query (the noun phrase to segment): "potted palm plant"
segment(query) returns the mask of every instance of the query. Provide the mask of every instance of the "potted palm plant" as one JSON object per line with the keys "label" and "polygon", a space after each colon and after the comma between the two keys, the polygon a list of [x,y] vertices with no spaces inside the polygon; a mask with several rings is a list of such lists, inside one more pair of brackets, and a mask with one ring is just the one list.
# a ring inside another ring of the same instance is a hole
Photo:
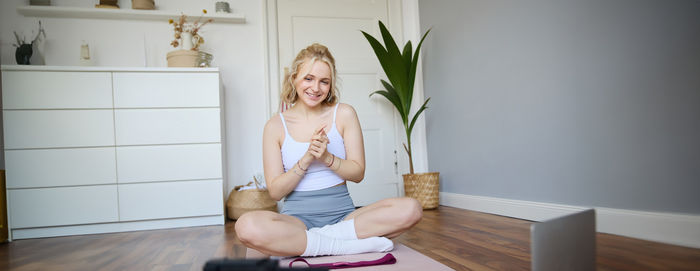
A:
{"label": "potted palm plant", "polygon": [[410,173],[403,175],[406,196],[416,198],[421,204],[424,209],[432,209],[437,207],[439,202],[439,172],[420,173],[416,174],[413,167],[411,139],[412,130],[420,114],[426,109],[430,98],[426,99],[412,117],[410,113],[412,102],[416,71],[419,59],[420,48],[430,30],[426,31],[417,46],[414,55],[411,41],[407,42],[401,51],[385,25],[379,20],[379,28],[384,42],[383,46],[376,38],[365,32],[361,31],[370,44],[376,55],[389,81],[380,80],[385,89],[372,92],[370,96],[377,94],[382,95],[394,105],[401,117],[405,130],[407,141],[403,146],[408,156]]}

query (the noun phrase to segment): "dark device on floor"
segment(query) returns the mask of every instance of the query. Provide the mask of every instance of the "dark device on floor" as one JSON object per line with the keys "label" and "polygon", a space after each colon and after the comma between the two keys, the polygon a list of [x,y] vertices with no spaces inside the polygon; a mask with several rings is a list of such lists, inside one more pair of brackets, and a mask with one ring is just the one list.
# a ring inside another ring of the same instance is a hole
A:
{"label": "dark device on floor", "polygon": [[214,259],[206,262],[203,268],[203,271],[272,271],[283,270],[306,271],[326,271],[330,269],[326,268],[289,268],[279,267],[279,261],[275,259]]}
{"label": "dark device on floor", "polygon": [[596,228],[595,211],[592,209],[587,210],[540,222],[535,223],[531,225],[531,269],[534,271],[557,271],[561,270],[576,271],[592,271],[596,270],[596,255],[595,251],[596,241]]}

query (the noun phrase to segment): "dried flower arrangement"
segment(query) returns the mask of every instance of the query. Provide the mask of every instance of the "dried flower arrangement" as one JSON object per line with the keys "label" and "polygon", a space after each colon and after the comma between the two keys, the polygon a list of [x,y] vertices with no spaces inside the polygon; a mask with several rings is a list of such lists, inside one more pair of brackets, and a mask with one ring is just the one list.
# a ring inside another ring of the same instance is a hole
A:
{"label": "dried flower arrangement", "polygon": [[174,21],[172,18],[168,22],[174,26],[174,39],[171,43],[172,46],[176,48],[180,45],[180,41],[183,32],[191,33],[196,42],[191,50],[195,51],[199,50],[199,46],[204,43],[204,39],[198,34],[199,30],[205,25],[209,23],[213,22],[213,19],[208,19],[202,22],[202,18],[204,14],[207,14],[207,9],[202,10],[203,13],[195,22],[191,23],[187,23],[187,16],[183,13],[178,21]]}

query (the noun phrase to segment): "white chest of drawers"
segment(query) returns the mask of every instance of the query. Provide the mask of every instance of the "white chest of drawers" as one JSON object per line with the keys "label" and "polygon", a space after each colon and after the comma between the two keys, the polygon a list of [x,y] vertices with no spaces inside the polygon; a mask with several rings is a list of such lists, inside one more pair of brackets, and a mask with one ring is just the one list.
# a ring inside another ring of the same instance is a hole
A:
{"label": "white chest of drawers", "polygon": [[3,121],[10,231],[13,239],[220,224],[224,223],[223,209],[222,130],[221,107],[218,69],[135,68],[2,66]]}

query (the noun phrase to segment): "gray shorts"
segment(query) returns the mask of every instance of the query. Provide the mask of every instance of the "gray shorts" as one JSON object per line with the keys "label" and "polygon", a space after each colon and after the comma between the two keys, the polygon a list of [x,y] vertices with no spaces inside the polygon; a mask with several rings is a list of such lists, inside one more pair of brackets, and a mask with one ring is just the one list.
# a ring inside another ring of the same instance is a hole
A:
{"label": "gray shorts", "polygon": [[293,216],[299,219],[305,224],[308,229],[337,223],[341,221],[355,209],[355,207],[349,194],[346,185],[340,185],[313,191],[294,191],[285,198],[283,207],[281,213]]}

